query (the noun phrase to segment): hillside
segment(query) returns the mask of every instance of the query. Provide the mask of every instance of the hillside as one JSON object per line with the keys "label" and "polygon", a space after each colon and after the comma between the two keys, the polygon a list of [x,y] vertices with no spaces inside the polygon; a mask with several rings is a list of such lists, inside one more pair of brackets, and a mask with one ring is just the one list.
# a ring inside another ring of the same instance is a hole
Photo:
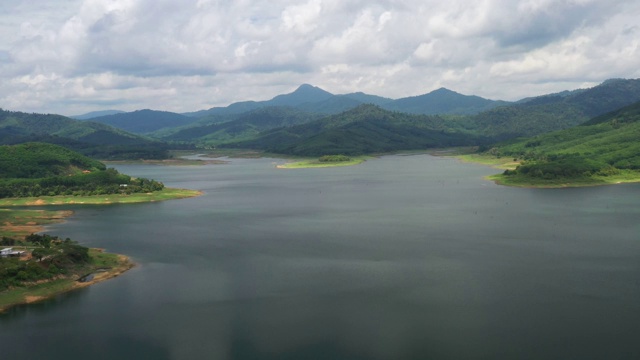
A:
{"label": "hillside", "polygon": [[483,135],[504,139],[525,136],[531,136],[548,132],[564,129],[581,124],[592,118],[631,104],[640,100],[640,79],[629,80],[616,79],[606,81],[596,87],[574,91],[563,94],[553,94],[532,98],[511,106],[502,106],[473,116],[476,131]]}
{"label": "hillside", "polygon": [[28,143],[13,146],[3,145],[0,146],[0,178],[41,178],[55,176],[63,176],[80,174],[84,171],[93,171],[104,170],[107,168],[103,164],[66,148],[54,145],[41,143]]}
{"label": "hillside", "polygon": [[536,136],[534,137],[496,146],[490,152],[495,155],[521,158],[525,161],[517,170],[504,173],[514,181],[524,181],[531,178],[550,181],[571,178],[593,178],[594,176],[600,180],[607,176],[623,175],[634,176],[632,172],[640,171],[640,110],[640,102],[592,119],[580,126]]}
{"label": "hillside", "polygon": [[364,104],[374,104],[388,110],[417,114],[474,114],[498,106],[508,104],[507,102],[489,100],[476,96],[467,96],[445,89],[440,89],[423,95],[404,98],[396,100],[360,92],[339,95],[335,95],[312,85],[304,84],[291,93],[279,95],[267,101],[247,101],[234,103],[226,107],[219,107],[182,114],[187,116],[198,117],[213,115],[227,115],[238,114],[266,107],[281,106],[288,106],[303,111],[327,115],[334,115],[354,108]]}
{"label": "hillside", "polygon": [[196,119],[179,114],[163,111],[158,111],[146,109],[136,111],[96,117],[92,118],[91,121],[104,124],[129,132],[137,134],[147,134],[165,128],[171,128],[183,126],[193,123]]}
{"label": "hillside", "polygon": [[477,113],[488,110],[495,107],[509,104],[508,102],[502,101],[495,101],[486,99],[476,96],[463,95],[453,91],[444,88],[440,88],[427,94],[399,99],[382,104],[381,107],[388,110],[417,114],[435,115],[436,114],[449,114],[468,115]]}
{"label": "hillside", "polygon": [[0,144],[17,144],[34,141],[51,143],[61,145],[80,152],[86,155],[106,159],[139,158],[162,158],[167,156],[167,145],[159,142],[120,130],[107,125],[89,121],[74,120],[60,115],[42,114],[33,114],[0,110]]}
{"label": "hillside", "polygon": [[255,148],[277,153],[311,156],[334,154],[352,155],[413,149],[422,149],[436,147],[470,145],[483,140],[479,138],[463,132],[459,124],[437,116],[411,115],[387,111],[375,105],[362,105],[354,109],[305,124],[269,131],[253,140],[224,145],[230,147]]}
{"label": "hillside", "polygon": [[117,114],[122,113],[124,113],[124,111],[118,110],[103,110],[101,111],[93,111],[85,114],[69,116],[70,118],[78,120],[87,120],[98,117]]}
{"label": "hillside", "polygon": [[174,133],[164,136],[163,139],[169,141],[185,141],[205,144],[210,145],[216,145],[234,141],[234,142],[246,140],[255,137],[261,132],[276,128],[286,127],[311,121],[318,118],[318,115],[301,111],[294,108],[278,106],[280,107],[267,107],[258,109],[234,116],[226,121],[218,122],[207,125],[188,127]]}
{"label": "hillside", "polygon": [[115,169],[107,169],[104,164],[60,146],[41,143],[27,143],[13,146],[0,145],[0,198],[17,197],[31,197],[65,195],[96,195],[125,193],[150,192],[163,189],[164,185],[155,181],[141,178],[134,179],[126,175],[120,174]]}

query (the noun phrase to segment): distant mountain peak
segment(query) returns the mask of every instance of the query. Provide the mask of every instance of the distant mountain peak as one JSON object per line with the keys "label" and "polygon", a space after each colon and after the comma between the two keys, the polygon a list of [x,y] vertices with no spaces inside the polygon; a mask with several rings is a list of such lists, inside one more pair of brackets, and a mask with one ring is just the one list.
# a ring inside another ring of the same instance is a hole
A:
{"label": "distant mountain peak", "polygon": [[318,87],[307,84],[301,84],[294,92],[287,94],[279,95],[265,103],[269,105],[286,106],[294,106],[310,102],[316,102],[326,100],[334,95]]}

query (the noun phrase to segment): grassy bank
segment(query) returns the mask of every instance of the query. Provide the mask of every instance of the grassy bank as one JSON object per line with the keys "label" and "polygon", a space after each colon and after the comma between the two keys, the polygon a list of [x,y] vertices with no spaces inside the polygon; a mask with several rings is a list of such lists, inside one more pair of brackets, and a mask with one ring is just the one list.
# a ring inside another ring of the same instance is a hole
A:
{"label": "grassy bank", "polygon": [[184,189],[166,188],[162,190],[149,193],[136,193],[128,195],[124,194],[99,195],[89,196],[50,196],[0,199],[0,207],[19,206],[65,205],[80,204],[105,204],[150,202],[184,198],[193,197],[201,195],[200,191]]}
{"label": "grassy bank", "polygon": [[355,157],[347,161],[333,162],[322,162],[317,159],[310,159],[278,165],[277,168],[284,169],[290,169],[313,168],[318,168],[337,167],[350,166],[357,165],[365,161],[366,161],[367,157]]}
{"label": "grassy bank", "polygon": [[124,164],[128,165],[132,164],[135,165],[139,164],[148,165],[175,166],[194,166],[209,165],[228,164],[230,161],[218,160],[192,159],[175,158],[170,159],[156,160],[133,160],[111,161],[102,161],[108,165],[113,165]]}
{"label": "grassy bank", "polygon": [[507,157],[501,157],[499,158],[491,155],[479,154],[464,154],[462,155],[454,155],[454,157],[465,162],[476,163],[492,167],[497,169],[506,170],[514,170],[519,164],[520,166],[520,161]]}
{"label": "grassy bank", "polygon": [[507,176],[502,174],[490,175],[486,178],[502,185],[518,187],[549,188],[580,187],[608,185],[640,182],[640,171],[624,170],[619,174],[607,176],[594,176],[578,178],[562,179],[553,179],[549,180],[519,175],[511,175]]}
{"label": "grassy bank", "polygon": [[23,237],[29,234],[44,231],[44,226],[62,222],[66,217],[71,216],[73,212],[68,210],[62,211],[38,210],[16,210],[0,209],[0,236],[15,237]]}
{"label": "grassy bank", "polygon": [[[640,172],[631,170],[620,170],[619,174],[604,176],[600,176],[596,175],[585,177],[550,179],[545,179],[521,175],[505,175],[501,173],[493,175],[487,177],[487,179],[501,185],[518,187],[539,188],[556,188],[596,186],[640,182]],[[466,162],[478,163],[502,170],[514,170],[521,162],[517,160],[509,157],[497,157],[492,155],[478,154],[454,155],[454,157]]]}
{"label": "grassy bank", "polygon": [[[115,277],[132,268],[134,265],[126,256],[115,254],[106,253],[99,249],[90,249],[91,263],[77,268],[71,273],[53,280],[34,283],[0,292],[0,313],[15,305],[32,303],[51,298],[63,293],[88,286]],[[94,277],[91,281],[81,282],[77,281],[81,276],[94,273]]]}

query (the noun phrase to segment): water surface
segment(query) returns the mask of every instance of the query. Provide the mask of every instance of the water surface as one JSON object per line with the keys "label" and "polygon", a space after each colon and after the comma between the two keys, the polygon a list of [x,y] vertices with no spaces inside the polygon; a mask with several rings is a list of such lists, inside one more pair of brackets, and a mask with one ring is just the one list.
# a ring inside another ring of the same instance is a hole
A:
{"label": "water surface", "polygon": [[319,169],[275,170],[273,159],[239,159],[229,164],[194,167],[117,165],[123,173],[157,179],[170,186],[204,190],[204,197],[138,205],[72,206],[76,213],[68,222],[50,228],[47,232],[131,256],[139,266],[118,278],[39,304],[15,308],[0,318],[0,344],[3,359],[105,359],[128,358],[161,359],[492,359],[501,358],[640,359],[636,336],[640,331],[640,186],[636,184],[576,189],[520,189],[497,186],[481,178],[495,171],[482,166],[460,163],[452,159],[423,156],[388,156],[353,167]]}

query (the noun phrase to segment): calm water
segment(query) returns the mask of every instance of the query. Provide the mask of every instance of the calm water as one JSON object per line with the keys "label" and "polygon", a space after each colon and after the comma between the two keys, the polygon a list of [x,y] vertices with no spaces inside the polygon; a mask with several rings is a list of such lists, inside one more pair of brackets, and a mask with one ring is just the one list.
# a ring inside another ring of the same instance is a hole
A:
{"label": "calm water", "polygon": [[481,179],[494,171],[485,167],[459,163],[454,160],[421,155],[384,157],[355,167],[329,169],[275,170],[272,159],[234,160],[231,164],[195,167],[117,166],[124,173],[158,179],[170,186],[204,190],[203,197],[149,204],[73,207],[77,214],[66,223],[54,226],[48,232],[130,256],[140,265],[121,277],[35,305],[18,307],[0,317],[0,359],[510,359],[640,359],[640,185],[548,190],[503,188]]}

